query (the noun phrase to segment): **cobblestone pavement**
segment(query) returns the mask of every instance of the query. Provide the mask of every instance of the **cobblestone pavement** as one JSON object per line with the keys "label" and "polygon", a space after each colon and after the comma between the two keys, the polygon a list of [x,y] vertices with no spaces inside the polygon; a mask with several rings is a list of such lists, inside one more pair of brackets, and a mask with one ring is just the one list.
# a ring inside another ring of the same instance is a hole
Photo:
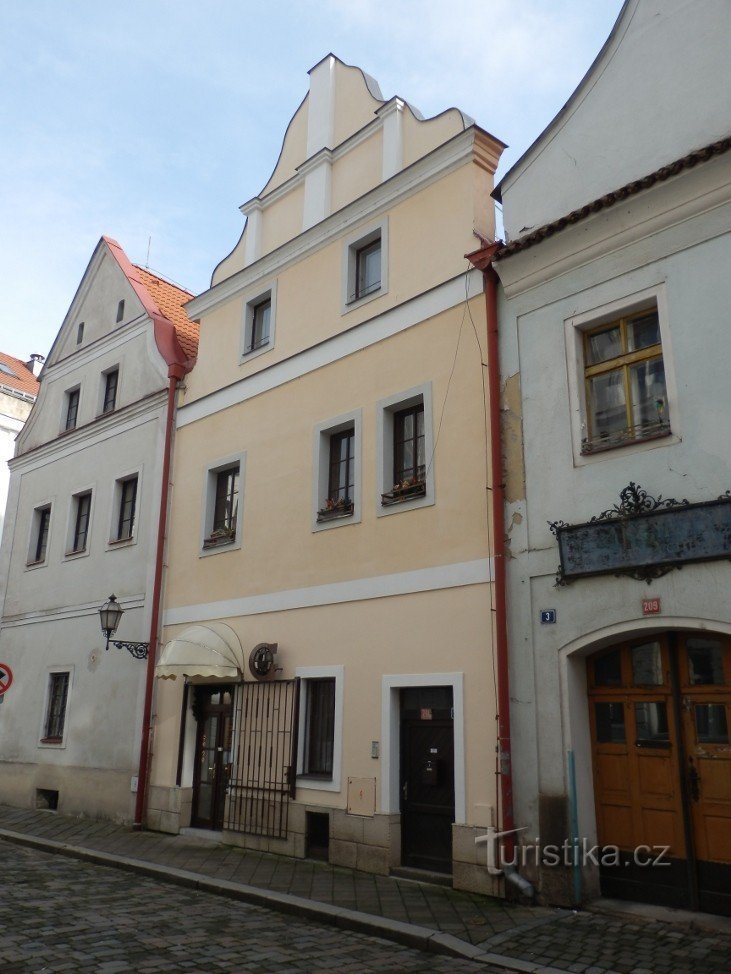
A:
{"label": "cobblestone pavement", "polygon": [[208,974],[224,971],[289,974],[304,972],[370,972],[388,974],[473,974],[491,971],[480,963],[431,955],[379,939],[281,915],[265,909],[198,892],[171,887],[127,873],[29,849],[22,849],[3,842],[0,887],[0,970],[5,974],[50,974],[54,972],[97,972],[103,974],[182,972]]}
{"label": "cobblestone pavement", "polygon": [[[136,870],[150,863],[172,883],[192,881],[190,890],[181,890],[163,880],[152,899],[182,905],[183,924],[166,940],[168,952],[188,943],[188,924],[195,920],[201,923],[189,941],[200,953],[213,932],[218,955],[207,967],[185,966],[183,955],[169,954],[178,966],[99,968],[109,974],[126,970],[242,970],[269,971],[266,949],[260,946],[260,929],[307,930],[323,948],[321,967],[296,966],[307,962],[293,951],[280,970],[370,971],[411,970],[446,971],[507,969],[536,974],[731,974],[731,934],[621,917],[508,904],[503,900],[359,872],[319,863],[248,851],[191,837],[165,835],[51,813],[0,807],[0,829],[16,836],[74,847],[50,859],[55,877],[75,876],[74,848],[109,857],[124,857]],[[435,949],[427,940],[442,937],[459,959],[447,960],[419,953],[404,955],[401,947],[380,945],[395,967],[389,967],[369,949],[330,961],[328,952],[343,944],[344,931],[312,924],[301,919],[303,905],[332,913],[342,908],[353,911],[348,921],[354,930],[379,928],[384,937]],[[270,899],[282,893],[301,898],[294,905],[300,916],[293,919],[227,901],[224,896],[255,887]],[[252,968],[232,953],[234,932],[243,915],[267,918],[252,921],[250,944],[260,951]],[[7,897],[2,884],[20,884],[27,901],[40,905],[38,937],[42,945],[43,917],[52,918],[53,910],[43,912],[43,887],[33,890],[33,878],[9,877],[5,867],[0,882],[0,900]],[[143,931],[148,922],[147,945],[153,944],[157,927],[152,913],[130,920],[124,896],[114,930]],[[111,913],[100,896],[92,898],[91,911],[97,925],[78,930],[93,943],[101,939]],[[134,874],[103,870],[105,877],[114,877],[114,888],[134,892],[154,882]],[[44,972],[44,966],[7,968],[8,920],[0,913],[6,933],[0,943],[0,974],[18,970]],[[202,894],[192,888],[203,881],[220,886],[223,897],[204,898],[213,907],[190,907]],[[0,837],[0,849],[7,861],[18,849]],[[89,970],[74,963],[52,968],[45,959],[46,970]],[[290,942],[278,935],[271,950],[287,947]],[[65,942],[61,933],[49,934],[49,944]],[[479,958],[479,963],[461,967],[462,957]],[[233,958],[234,967],[220,966]],[[52,889],[63,892],[63,881]],[[222,916],[238,918],[224,923]],[[407,923],[408,940],[402,938]]]}

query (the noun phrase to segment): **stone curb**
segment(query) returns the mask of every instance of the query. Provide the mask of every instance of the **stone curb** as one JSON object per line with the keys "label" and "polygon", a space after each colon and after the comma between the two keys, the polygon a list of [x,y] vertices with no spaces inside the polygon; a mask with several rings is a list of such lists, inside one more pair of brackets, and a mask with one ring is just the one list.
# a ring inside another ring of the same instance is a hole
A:
{"label": "stone curb", "polygon": [[319,902],[285,893],[276,892],[162,865],[0,828],[0,838],[15,844],[104,866],[143,875],[158,881],[225,897],[337,927],[341,929],[375,936],[427,952],[451,956],[492,965],[517,974],[549,974],[548,969],[543,966],[487,952],[452,935],[422,926]]}

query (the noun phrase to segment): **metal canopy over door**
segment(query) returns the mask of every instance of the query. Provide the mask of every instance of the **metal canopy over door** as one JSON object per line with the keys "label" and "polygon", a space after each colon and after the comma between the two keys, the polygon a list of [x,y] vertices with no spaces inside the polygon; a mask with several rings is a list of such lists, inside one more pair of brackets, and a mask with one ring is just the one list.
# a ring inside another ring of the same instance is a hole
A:
{"label": "metal canopy over door", "polygon": [[452,825],[455,817],[453,704],[451,687],[404,688],[401,693],[401,865],[446,873],[452,872]]}
{"label": "metal canopy over door", "polygon": [[192,815],[191,824],[195,827],[217,830],[222,828],[231,755],[233,686],[202,685],[193,687],[193,711],[197,721],[197,728],[194,770]]}
{"label": "metal canopy over door", "polygon": [[[600,869],[602,892],[606,895],[731,915],[731,663],[731,641],[716,635],[668,633],[620,644],[589,659],[588,668],[596,807],[599,840],[605,851]],[[667,845],[668,852],[656,866],[648,863]],[[614,862],[613,846],[620,850]]]}

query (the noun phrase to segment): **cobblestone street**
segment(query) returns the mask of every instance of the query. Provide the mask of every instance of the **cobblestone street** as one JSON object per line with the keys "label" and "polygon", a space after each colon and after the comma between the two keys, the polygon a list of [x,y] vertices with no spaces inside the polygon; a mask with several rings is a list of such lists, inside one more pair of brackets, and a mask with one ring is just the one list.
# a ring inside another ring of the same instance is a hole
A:
{"label": "cobblestone street", "polygon": [[3,931],[0,968],[4,974],[44,974],[52,972],[98,972],[102,974],[129,972],[262,972],[360,972],[458,974],[491,971],[486,965],[428,954],[371,937],[286,917],[274,912],[202,893],[166,886],[138,876],[2,843],[3,863],[0,891],[0,924]]}

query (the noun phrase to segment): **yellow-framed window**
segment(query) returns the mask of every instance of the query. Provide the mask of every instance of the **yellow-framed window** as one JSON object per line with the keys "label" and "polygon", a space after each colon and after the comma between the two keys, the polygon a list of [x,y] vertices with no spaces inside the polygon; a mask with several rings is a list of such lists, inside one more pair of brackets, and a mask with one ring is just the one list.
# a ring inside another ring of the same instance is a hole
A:
{"label": "yellow-framed window", "polygon": [[667,394],[658,315],[656,307],[649,307],[587,330],[583,333],[585,390],[588,433],[582,444],[582,452],[588,453],[668,434],[670,430],[667,412]]}

